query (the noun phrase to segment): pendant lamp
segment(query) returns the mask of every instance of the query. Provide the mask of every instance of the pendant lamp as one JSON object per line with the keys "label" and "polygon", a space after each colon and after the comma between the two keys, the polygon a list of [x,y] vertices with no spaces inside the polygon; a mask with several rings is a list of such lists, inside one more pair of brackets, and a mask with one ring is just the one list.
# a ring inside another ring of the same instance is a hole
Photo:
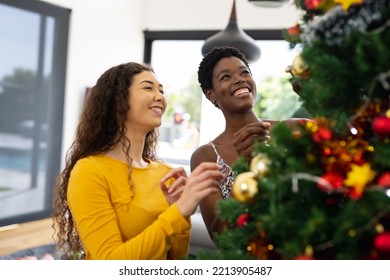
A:
{"label": "pendant lamp", "polygon": [[237,22],[236,13],[235,0],[233,0],[233,6],[231,12],[230,19],[226,28],[210,37],[206,40],[201,50],[203,56],[205,55],[215,47],[226,46],[234,47],[240,50],[246,57],[249,62],[253,62],[257,61],[260,57],[260,49],[257,45],[255,40],[248,35],[239,27]]}
{"label": "pendant lamp", "polygon": [[248,2],[256,6],[263,7],[279,7],[283,5],[289,1],[290,0],[248,0]]}

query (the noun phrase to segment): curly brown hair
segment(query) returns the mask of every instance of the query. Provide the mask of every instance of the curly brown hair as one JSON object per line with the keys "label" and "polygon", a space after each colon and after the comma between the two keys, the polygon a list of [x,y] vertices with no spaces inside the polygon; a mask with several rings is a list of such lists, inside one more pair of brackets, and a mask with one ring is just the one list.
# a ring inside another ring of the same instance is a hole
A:
{"label": "curly brown hair", "polygon": [[[127,130],[125,125],[128,112],[130,108],[128,96],[130,87],[134,76],[142,72],[147,71],[154,72],[150,65],[131,62],[118,65],[109,69],[101,75],[87,97],[76,132],[75,139],[67,152],[65,160],[65,166],[61,173],[58,175],[53,195],[53,227],[56,231],[56,246],[59,253],[63,254],[62,258],[71,259],[84,259],[84,250],[75,226],[67,201],[67,196],[68,184],[71,172],[77,161],[88,156],[104,153],[120,144],[125,155],[129,154],[131,144],[130,140],[126,137]],[[143,157],[145,161],[156,160],[156,149],[158,134],[158,129],[153,129],[146,136],[145,144],[143,152]],[[131,177],[131,165],[132,159],[128,155],[125,160],[128,162],[129,174],[129,183],[131,188],[133,188]]]}

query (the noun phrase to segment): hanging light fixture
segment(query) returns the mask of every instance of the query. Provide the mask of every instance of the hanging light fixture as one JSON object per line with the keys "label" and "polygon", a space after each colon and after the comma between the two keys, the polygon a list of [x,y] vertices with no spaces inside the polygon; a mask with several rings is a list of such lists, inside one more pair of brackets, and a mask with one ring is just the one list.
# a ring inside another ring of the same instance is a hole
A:
{"label": "hanging light fixture", "polygon": [[289,1],[290,0],[248,0],[248,2],[256,6],[263,7],[279,7],[283,5]]}
{"label": "hanging light fixture", "polygon": [[243,53],[244,53],[249,62],[253,62],[257,61],[260,57],[260,49],[257,45],[255,40],[248,35],[239,27],[237,22],[235,0],[233,0],[233,6],[231,12],[230,19],[227,26],[224,30],[217,33],[207,39],[204,44],[201,51],[203,56],[210,51],[215,47],[223,46],[227,46],[234,47],[238,49]]}

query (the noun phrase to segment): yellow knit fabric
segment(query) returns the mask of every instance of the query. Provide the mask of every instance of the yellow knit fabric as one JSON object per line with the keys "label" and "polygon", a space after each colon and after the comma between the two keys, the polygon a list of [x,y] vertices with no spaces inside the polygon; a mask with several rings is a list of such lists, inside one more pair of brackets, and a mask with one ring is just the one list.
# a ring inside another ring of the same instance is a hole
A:
{"label": "yellow knit fabric", "polygon": [[189,245],[191,223],[189,218],[183,217],[175,204],[169,206],[159,186],[159,180],[172,168],[167,165],[153,161],[145,168],[133,168],[132,177],[134,184],[134,191],[131,191],[128,181],[128,169],[125,163],[103,155],[96,155],[79,160],[72,171],[69,182],[67,198],[72,215],[86,254],[86,258],[98,260],[109,259],[146,260],[181,259],[187,257]]}

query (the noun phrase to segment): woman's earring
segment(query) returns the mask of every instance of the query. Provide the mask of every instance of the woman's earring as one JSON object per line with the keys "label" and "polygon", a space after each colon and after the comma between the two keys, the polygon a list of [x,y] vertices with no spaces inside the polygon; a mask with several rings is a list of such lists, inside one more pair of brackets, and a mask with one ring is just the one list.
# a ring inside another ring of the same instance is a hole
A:
{"label": "woman's earring", "polygon": [[218,104],[216,100],[212,100],[214,101],[210,101],[214,104],[215,107],[219,108]]}

